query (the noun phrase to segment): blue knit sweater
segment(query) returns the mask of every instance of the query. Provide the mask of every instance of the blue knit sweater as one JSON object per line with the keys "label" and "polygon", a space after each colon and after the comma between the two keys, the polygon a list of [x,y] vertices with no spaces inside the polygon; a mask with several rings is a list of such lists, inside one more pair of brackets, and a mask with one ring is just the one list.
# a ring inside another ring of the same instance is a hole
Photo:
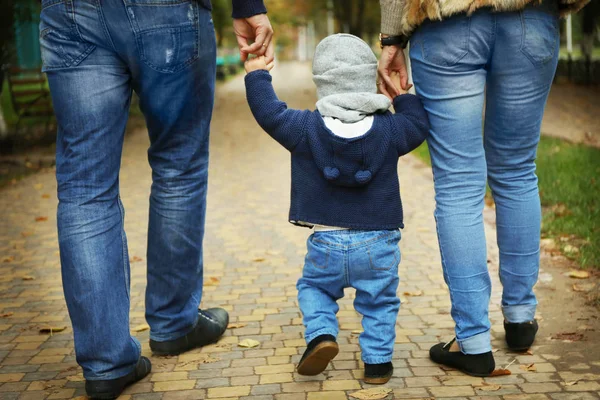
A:
{"label": "blue knit sweater", "polygon": [[264,5],[263,0],[232,0],[232,18],[247,18],[259,14],[266,13],[267,11]]}
{"label": "blue knit sweater", "polygon": [[291,205],[289,219],[292,223],[305,226],[320,225],[340,227],[359,230],[387,230],[403,228],[403,214],[397,169],[398,158],[419,146],[426,138],[429,128],[427,116],[421,102],[416,96],[407,94],[396,97],[393,102],[396,113],[387,112],[375,115],[372,128],[365,134],[356,138],[348,139],[336,136],[325,126],[323,119],[317,111],[303,111],[288,109],[285,103],[278,99],[273,89],[271,76],[265,69],[249,73],[246,78],[247,99],[255,118],[262,128],[278,142],[291,152],[292,172]]}

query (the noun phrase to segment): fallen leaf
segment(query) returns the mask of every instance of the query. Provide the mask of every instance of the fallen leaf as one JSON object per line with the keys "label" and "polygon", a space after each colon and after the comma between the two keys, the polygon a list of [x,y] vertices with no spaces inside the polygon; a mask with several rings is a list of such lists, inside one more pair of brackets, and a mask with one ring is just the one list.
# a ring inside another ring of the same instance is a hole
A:
{"label": "fallen leaf", "polygon": [[52,327],[43,327],[39,329],[39,333],[44,334],[48,334],[53,335],[51,334],[56,333],[64,331],[66,328],[66,326],[56,326]]}
{"label": "fallen leaf", "polygon": [[48,217],[46,216],[39,216],[35,218],[35,221],[38,222],[44,222],[48,220]]}
{"label": "fallen leaf", "polygon": [[564,333],[559,333],[552,336],[551,339],[557,340],[578,341],[582,340],[584,337],[584,335],[580,333],[576,332],[562,332]]}
{"label": "fallen leaf", "polygon": [[132,332],[136,332],[136,333],[145,331],[150,329],[149,325],[145,324],[142,324],[137,326],[133,328],[132,327]]}
{"label": "fallen leaf", "polygon": [[533,352],[530,350],[528,350],[523,354],[528,355],[533,355]]}
{"label": "fallen leaf", "polygon": [[26,275],[22,277],[22,280],[27,281],[35,280],[35,277],[34,276]]}
{"label": "fallen leaf", "polygon": [[23,232],[21,233],[22,237],[26,237],[24,238],[32,236],[35,233],[28,231]]}
{"label": "fallen leaf", "polygon": [[247,348],[251,348],[258,347],[260,344],[261,343],[257,341],[252,339],[245,339],[241,341],[238,344],[239,347]]}
{"label": "fallen leaf", "polygon": [[265,261],[265,258],[257,258],[253,259],[253,262],[261,262]]}
{"label": "fallen leaf", "polygon": [[501,389],[502,387],[501,385],[484,383],[481,385],[474,386],[477,390],[482,391],[497,391]]}
{"label": "fallen leaf", "polygon": [[137,256],[133,256],[130,260],[130,263],[134,263],[143,261],[143,259]]}
{"label": "fallen leaf", "polygon": [[421,296],[423,295],[423,291],[421,290],[413,292],[404,292],[403,294],[406,296],[416,297]]}
{"label": "fallen leaf", "polygon": [[210,277],[204,281],[204,286],[215,286],[219,284],[220,282],[220,278],[216,277]]}
{"label": "fallen leaf", "polygon": [[244,323],[230,323],[227,327],[227,329],[233,329],[242,328],[248,325]]}
{"label": "fallen leaf", "polygon": [[535,364],[531,363],[533,364],[525,365],[520,365],[520,369],[524,371],[533,372],[537,372],[537,368],[536,368]]}
{"label": "fallen leaf", "polygon": [[568,275],[569,277],[579,279],[587,279],[590,277],[590,273],[588,271],[576,270],[571,270]]}
{"label": "fallen leaf", "polygon": [[594,283],[585,283],[581,284],[573,284],[572,289],[576,292],[589,292],[595,288],[596,284]]}
{"label": "fallen leaf", "polygon": [[11,316],[15,314],[12,312],[8,312],[0,314],[0,317],[3,318],[11,317]]}
{"label": "fallen leaf", "polygon": [[575,254],[579,253],[579,248],[575,246],[571,245],[566,245],[563,249],[566,253]]}
{"label": "fallen leaf", "polygon": [[354,335],[359,335],[364,332],[363,331],[363,330],[353,330],[351,333]]}
{"label": "fallen leaf", "polygon": [[565,386],[571,386],[575,385],[580,381],[576,380],[575,381],[571,381],[567,382],[564,383]]}
{"label": "fallen leaf", "polygon": [[541,247],[542,247],[547,250],[555,250],[556,248],[556,244],[554,240],[550,238],[545,238],[547,239],[541,239],[541,243],[540,241]]}
{"label": "fallen leaf", "polygon": [[492,353],[495,353],[499,351],[499,349],[494,349],[493,348]]}
{"label": "fallen leaf", "polygon": [[392,391],[392,389],[381,387],[377,388],[364,389],[350,394],[351,397],[361,400],[377,400],[386,398]]}
{"label": "fallen leaf", "polygon": [[501,376],[511,375],[511,371],[507,369],[503,369],[501,368],[493,371],[490,375],[490,377],[494,377]]}
{"label": "fallen leaf", "polygon": [[6,256],[8,257],[3,257],[2,262],[5,263],[9,263],[13,261],[14,261],[14,256]]}
{"label": "fallen leaf", "polygon": [[33,187],[37,190],[41,190],[43,187],[43,185],[39,183],[38,184],[34,184]]}
{"label": "fallen leaf", "polygon": [[50,199],[51,196],[48,194],[43,194],[41,197],[44,199]]}

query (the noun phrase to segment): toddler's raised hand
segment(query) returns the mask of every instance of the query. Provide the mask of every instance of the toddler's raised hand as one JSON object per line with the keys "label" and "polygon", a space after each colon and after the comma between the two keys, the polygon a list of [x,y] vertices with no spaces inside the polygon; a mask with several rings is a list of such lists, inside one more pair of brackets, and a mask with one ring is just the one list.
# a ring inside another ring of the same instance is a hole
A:
{"label": "toddler's raised hand", "polygon": [[261,57],[250,58],[244,63],[246,72],[249,73],[258,70],[264,70],[271,71],[274,66],[274,61],[268,64],[267,65],[265,56],[259,56]]}

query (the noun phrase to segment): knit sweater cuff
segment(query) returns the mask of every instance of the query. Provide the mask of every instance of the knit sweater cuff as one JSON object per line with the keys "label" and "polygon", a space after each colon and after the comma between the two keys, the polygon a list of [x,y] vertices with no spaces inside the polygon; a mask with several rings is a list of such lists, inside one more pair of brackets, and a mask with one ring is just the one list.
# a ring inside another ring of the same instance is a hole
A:
{"label": "knit sweater cuff", "polygon": [[403,34],[402,29],[402,15],[404,3],[404,0],[380,0],[381,10],[381,33],[389,35],[398,35]]}
{"label": "knit sweater cuff", "polygon": [[420,106],[420,101],[418,97],[412,94],[407,93],[397,96],[393,99],[393,104],[395,112],[400,112],[403,110],[412,110],[416,106]]}
{"label": "knit sweater cuff", "polygon": [[233,8],[232,17],[236,19],[241,18],[248,18],[255,15],[259,14],[263,14],[267,12],[266,8],[262,0],[232,0]]}

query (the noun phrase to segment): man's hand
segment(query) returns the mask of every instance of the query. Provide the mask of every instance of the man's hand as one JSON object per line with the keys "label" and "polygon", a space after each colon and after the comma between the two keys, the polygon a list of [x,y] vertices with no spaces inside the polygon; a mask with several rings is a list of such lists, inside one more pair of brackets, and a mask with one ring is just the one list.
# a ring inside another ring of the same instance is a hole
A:
{"label": "man's hand", "polygon": [[[412,85],[408,83],[408,73],[403,49],[397,46],[385,46],[382,51],[378,69],[379,77],[378,87],[381,93],[392,99],[398,95],[406,93],[412,86]],[[395,83],[391,73],[397,73],[399,78]]]}
{"label": "man's hand", "polygon": [[265,56],[266,60],[266,64],[270,64],[274,59],[273,29],[266,13],[257,15],[243,19],[234,19],[233,25],[239,48],[242,61],[248,60],[248,55],[253,54],[257,56]]}
{"label": "man's hand", "polygon": [[254,58],[249,58],[245,63],[245,69],[247,73],[249,73],[258,70],[264,70],[271,71],[274,66],[274,60],[267,64],[265,56],[261,56]]}

